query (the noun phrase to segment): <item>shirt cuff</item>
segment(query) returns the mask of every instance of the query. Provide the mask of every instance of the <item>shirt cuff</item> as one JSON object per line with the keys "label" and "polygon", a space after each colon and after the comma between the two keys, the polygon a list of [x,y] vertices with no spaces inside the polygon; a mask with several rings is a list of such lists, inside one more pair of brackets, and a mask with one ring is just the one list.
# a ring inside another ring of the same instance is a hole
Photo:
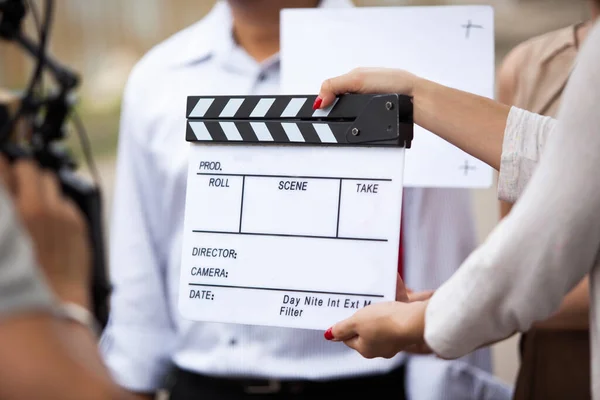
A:
{"label": "shirt cuff", "polygon": [[554,127],[556,121],[550,117],[540,115],[515,107],[511,107],[507,120],[504,134],[502,152],[498,180],[498,199],[512,203],[516,202],[527,185],[536,169],[549,133]]}
{"label": "shirt cuff", "polygon": [[455,336],[448,330],[449,326],[444,326],[444,311],[443,307],[436,307],[431,304],[432,298],[427,307],[425,317],[425,327],[424,338],[427,345],[435,354],[444,359],[453,360],[468,354],[469,350],[461,348],[459,340],[454,341],[450,340]]}
{"label": "shirt cuff", "polygon": [[171,366],[171,345],[174,341],[170,330],[159,330],[136,326],[115,326],[109,324],[101,338],[100,347],[101,354],[115,381],[121,386],[129,391],[141,393],[153,393],[163,388],[164,382]]}
{"label": "shirt cuff", "polygon": [[521,155],[519,149],[522,149],[523,133],[523,128],[525,116],[525,111],[512,106],[508,116],[504,134],[503,145],[498,180],[498,198],[501,200],[514,203],[519,192],[519,160]]}

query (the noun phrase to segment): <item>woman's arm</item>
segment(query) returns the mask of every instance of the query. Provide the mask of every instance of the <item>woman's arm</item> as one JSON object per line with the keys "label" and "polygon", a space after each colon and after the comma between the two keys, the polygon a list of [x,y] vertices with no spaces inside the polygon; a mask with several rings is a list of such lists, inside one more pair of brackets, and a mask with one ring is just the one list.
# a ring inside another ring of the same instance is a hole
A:
{"label": "woman's arm", "polygon": [[[502,179],[512,174],[501,174],[501,184],[507,197],[518,198],[524,182],[529,184],[510,214],[499,224],[480,247],[472,253],[458,271],[438,289],[428,302],[403,303],[393,302],[377,304],[373,309],[368,307],[332,327],[333,337],[369,356],[388,355],[419,343],[422,336],[434,352],[444,358],[457,358],[481,346],[507,337],[516,331],[525,331],[535,322],[548,317],[558,309],[562,299],[595,265],[600,247],[600,180],[596,179],[600,166],[600,116],[597,110],[600,96],[600,24],[591,34],[580,55],[577,66],[566,90],[558,122],[544,149],[545,153],[533,178],[519,178],[507,185]],[[359,79],[349,83],[327,82],[321,90],[328,102],[332,93],[360,92],[369,93],[397,92],[407,94],[428,93],[415,90],[410,79],[401,80],[404,91],[390,90],[393,74],[369,86]],[[545,122],[522,110],[512,109],[507,131],[509,138],[519,138],[517,127],[534,126]],[[417,113],[415,122],[432,127],[439,118],[451,119],[453,128],[445,131],[446,138],[460,136],[461,132],[456,116]],[[482,126],[480,115],[471,118],[464,112],[458,119],[465,118],[462,142],[469,148],[468,139],[475,134],[468,126],[473,121]],[[533,162],[521,163],[521,159],[507,157],[503,165],[517,172],[533,166]],[[446,95],[440,97],[442,102],[454,98],[472,107],[469,96],[441,89]],[[500,163],[498,140],[489,145],[479,144]],[[536,158],[540,147],[528,148]],[[504,147],[510,149],[511,141],[505,138]],[[454,111],[462,113],[460,107]],[[451,111],[451,104],[445,111]]]}
{"label": "woman's arm", "polygon": [[[322,85],[314,108],[324,108],[332,104],[336,96],[345,93],[396,93],[412,96],[414,105],[413,116],[415,123],[490,165],[502,173],[500,196],[506,201],[514,202],[525,186],[537,165],[547,137],[556,125],[552,118],[526,112],[494,101],[490,99],[441,85],[418,77],[403,70],[379,68],[358,68],[344,75],[328,79]],[[505,139],[505,132],[511,136]]]}
{"label": "woman's arm", "polygon": [[416,83],[413,94],[414,114],[414,122],[427,130],[432,132],[466,152],[483,161],[495,169],[499,170],[502,151],[503,136],[510,107],[494,101],[490,99],[440,85],[420,78]]}
{"label": "woman's arm", "polygon": [[396,93],[411,96],[414,104],[413,117],[416,124],[430,131],[495,168],[499,169],[502,150],[503,136],[510,107],[487,98],[444,86],[418,77],[403,70],[379,68],[358,68],[347,74],[326,80],[322,86],[314,108],[324,108],[332,104],[336,96],[345,93]]}
{"label": "woman's arm", "polygon": [[511,212],[496,228],[481,247],[473,253],[453,277],[438,289],[429,302],[426,313],[425,333],[426,341],[435,352],[447,358],[459,357],[484,343],[506,337],[516,330],[523,331],[529,329],[534,322],[547,318],[558,309],[562,299],[596,264],[600,243],[600,182],[597,178],[597,172],[600,168],[600,115],[597,111],[600,97],[600,27],[597,26],[582,50],[575,70],[565,93],[557,124],[548,142],[536,172]]}
{"label": "woman's arm", "polygon": [[[565,297],[558,312],[548,319],[534,324],[535,328],[541,329],[564,330],[587,330],[589,327],[589,277],[586,277]],[[519,81],[520,72],[526,60],[530,44],[530,42],[524,42],[513,49],[505,58],[500,68],[499,67],[497,98],[499,102],[509,105],[514,105],[517,88]],[[500,200],[500,219],[506,217],[509,213],[513,204],[510,202]]]}

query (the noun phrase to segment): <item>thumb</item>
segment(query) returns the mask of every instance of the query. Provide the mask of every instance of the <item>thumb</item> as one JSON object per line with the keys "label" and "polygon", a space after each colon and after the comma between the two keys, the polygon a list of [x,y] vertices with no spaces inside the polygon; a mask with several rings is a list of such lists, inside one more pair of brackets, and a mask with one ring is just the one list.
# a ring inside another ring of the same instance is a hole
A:
{"label": "thumb", "polygon": [[420,301],[424,301],[428,300],[432,297],[435,292],[436,291],[424,291],[422,292],[418,292],[409,294],[408,296],[409,300],[407,301],[411,302]]}
{"label": "thumb", "polygon": [[355,328],[354,316],[347,319],[337,323],[327,330],[324,335],[327,340],[340,341],[345,341],[354,337],[358,335]]}
{"label": "thumb", "polygon": [[318,98],[322,101],[317,103],[319,108],[325,108],[329,106],[333,103],[337,96],[347,93],[358,93],[362,92],[362,76],[355,70],[351,71],[351,72],[325,80],[322,84],[318,96]]}
{"label": "thumb", "polygon": [[409,294],[407,289],[399,273],[397,274],[396,293],[396,301],[403,302],[409,302]]}

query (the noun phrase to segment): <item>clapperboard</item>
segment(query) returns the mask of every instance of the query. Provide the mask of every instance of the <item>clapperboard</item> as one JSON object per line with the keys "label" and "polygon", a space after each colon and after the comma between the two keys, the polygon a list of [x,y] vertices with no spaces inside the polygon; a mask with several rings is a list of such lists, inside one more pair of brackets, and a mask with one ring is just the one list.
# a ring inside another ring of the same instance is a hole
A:
{"label": "clapperboard", "polygon": [[179,308],[184,317],[192,320],[313,329],[324,329],[371,303],[394,300],[398,260],[405,149],[410,148],[413,137],[412,102],[408,97],[394,94],[378,95],[349,94],[339,97],[329,109],[313,111],[314,96],[188,96],[186,139],[191,145],[187,190],[182,255]]}

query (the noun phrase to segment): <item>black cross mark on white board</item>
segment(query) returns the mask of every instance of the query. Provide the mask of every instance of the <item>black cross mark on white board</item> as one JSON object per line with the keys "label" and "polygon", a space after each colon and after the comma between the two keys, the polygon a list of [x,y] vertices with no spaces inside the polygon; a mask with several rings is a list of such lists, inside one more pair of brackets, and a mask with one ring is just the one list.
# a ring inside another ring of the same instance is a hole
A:
{"label": "black cross mark on white board", "polygon": [[464,175],[467,176],[470,170],[474,170],[473,171],[477,168],[475,166],[471,165],[470,165],[468,160],[465,160],[464,165],[459,166],[459,169],[464,170]]}
{"label": "black cross mark on white board", "polygon": [[474,24],[473,25],[471,20],[468,20],[468,22],[466,25],[462,25],[462,27],[466,29],[466,38],[468,39],[470,35],[470,30],[473,28],[483,29],[483,26]]}

